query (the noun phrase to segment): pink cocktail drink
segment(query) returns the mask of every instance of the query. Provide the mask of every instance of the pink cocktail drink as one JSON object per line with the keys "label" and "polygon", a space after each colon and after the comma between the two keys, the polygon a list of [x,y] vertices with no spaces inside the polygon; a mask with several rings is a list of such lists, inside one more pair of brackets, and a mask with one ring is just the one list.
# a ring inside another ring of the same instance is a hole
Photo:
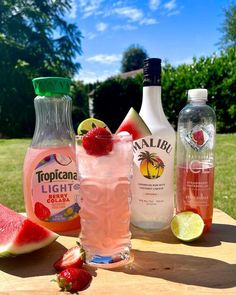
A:
{"label": "pink cocktail drink", "polygon": [[112,135],[112,149],[108,154],[99,156],[88,154],[82,144],[82,137],[77,138],[76,150],[80,188],[80,203],[81,231],[80,238],[82,246],[86,252],[86,259],[87,263],[112,267],[118,264],[126,263],[129,259],[131,244],[130,240],[131,234],[129,229],[130,223],[130,183],[132,168],[132,161],[133,157],[132,148],[132,137],[129,135],[117,136],[119,135]]}

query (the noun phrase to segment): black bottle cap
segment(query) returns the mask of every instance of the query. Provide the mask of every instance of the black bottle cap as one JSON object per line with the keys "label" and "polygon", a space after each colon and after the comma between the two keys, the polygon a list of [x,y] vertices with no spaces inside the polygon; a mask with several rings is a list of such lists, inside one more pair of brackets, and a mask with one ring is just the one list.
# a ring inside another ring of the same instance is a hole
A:
{"label": "black bottle cap", "polygon": [[161,59],[157,58],[149,58],[144,60],[143,75],[144,77],[143,82],[143,86],[161,86]]}

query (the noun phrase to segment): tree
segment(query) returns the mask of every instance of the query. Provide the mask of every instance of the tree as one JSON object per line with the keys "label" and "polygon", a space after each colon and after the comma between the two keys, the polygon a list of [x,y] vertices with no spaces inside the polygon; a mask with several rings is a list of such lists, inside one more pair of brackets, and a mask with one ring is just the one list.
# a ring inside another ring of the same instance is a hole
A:
{"label": "tree", "polygon": [[1,59],[19,67],[24,67],[28,66],[32,71],[37,71],[42,74],[49,73],[54,73],[72,76],[81,66],[73,61],[77,54],[81,54],[81,33],[74,24],[67,23],[64,19],[64,15],[70,11],[71,7],[71,0],[56,0],[52,1],[44,0],[39,1],[37,0],[8,0],[0,2],[0,37],[1,53],[3,49],[4,56],[1,55]]}
{"label": "tree", "polygon": [[123,54],[121,64],[121,71],[122,73],[140,69],[143,68],[143,64],[144,60],[148,57],[148,55],[145,49],[144,50],[141,46],[137,45],[134,44],[127,48],[125,52]]}
{"label": "tree", "polygon": [[31,136],[34,128],[34,119],[33,100],[34,94],[31,81],[32,78],[40,76],[67,76],[72,77],[78,70],[81,66],[74,61],[76,55],[82,53],[81,46],[81,34],[76,25],[66,22],[64,18],[65,14],[68,14],[71,8],[71,0],[5,0],[0,2],[0,51],[1,55],[0,64],[0,136]]}
{"label": "tree", "polygon": [[89,88],[88,85],[84,85],[82,81],[73,81],[71,89],[71,93],[73,101],[73,109],[72,113],[73,113],[72,119],[73,123],[73,126],[76,131],[77,128],[79,123],[89,117],[89,100],[88,96],[89,92]]}
{"label": "tree", "polygon": [[131,106],[138,110],[140,109],[142,97],[142,84],[134,78],[123,79],[119,77],[114,77],[108,79],[100,84],[94,91],[93,98],[93,109],[94,117],[106,122],[112,132],[115,132],[126,115]]}
{"label": "tree", "polygon": [[222,51],[217,55],[213,55],[208,57],[200,57],[199,59],[193,58],[191,65],[183,64],[175,68],[168,64],[163,66],[162,79],[162,100],[164,111],[169,121],[173,126],[177,127],[177,115],[186,104],[187,96],[187,90],[195,88],[204,88],[208,89],[208,103],[213,107],[216,112],[217,132],[223,133],[236,131],[236,79],[236,57],[234,48],[229,48],[228,50]]}
{"label": "tree", "polygon": [[236,4],[231,3],[228,8],[227,10],[225,7],[224,12],[224,20],[222,28],[220,30],[223,34],[219,44],[221,44],[220,45],[222,49],[232,47],[236,48]]}

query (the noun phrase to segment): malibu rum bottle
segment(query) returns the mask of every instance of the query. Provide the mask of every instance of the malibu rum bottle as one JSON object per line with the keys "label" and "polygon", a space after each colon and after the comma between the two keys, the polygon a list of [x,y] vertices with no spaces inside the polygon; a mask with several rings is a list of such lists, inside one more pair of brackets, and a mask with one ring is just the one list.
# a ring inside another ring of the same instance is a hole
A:
{"label": "malibu rum bottle", "polygon": [[176,138],[175,131],[168,121],[163,111],[161,99],[161,59],[157,58],[149,58],[144,61],[144,67],[143,96],[140,115],[151,131],[152,135],[134,141],[133,150],[134,148],[134,165],[132,187],[131,221],[134,226],[146,230],[154,231],[161,230],[168,227],[173,216],[174,202],[174,190],[173,185],[175,144]]}

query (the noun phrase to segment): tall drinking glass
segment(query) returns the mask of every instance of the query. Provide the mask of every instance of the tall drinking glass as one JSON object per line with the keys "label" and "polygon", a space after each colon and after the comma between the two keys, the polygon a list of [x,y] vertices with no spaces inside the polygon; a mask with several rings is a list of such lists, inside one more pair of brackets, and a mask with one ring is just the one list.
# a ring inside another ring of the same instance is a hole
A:
{"label": "tall drinking glass", "polygon": [[[130,223],[130,182],[132,174],[133,153],[132,150],[132,135],[111,135],[112,147],[106,155],[93,155],[92,151],[87,151],[84,147],[83,140],[83,136],[77,136],[76,141],[76,154],[78,171],[78,175],[80,186],[80,209],[81,225],[80,242],[86,254],[86,263],[100,267],[111,268],[125,264],[130,260],[131,238],[131,234],[129,229]],[[99,141],[108,140],[100,135]]]}

